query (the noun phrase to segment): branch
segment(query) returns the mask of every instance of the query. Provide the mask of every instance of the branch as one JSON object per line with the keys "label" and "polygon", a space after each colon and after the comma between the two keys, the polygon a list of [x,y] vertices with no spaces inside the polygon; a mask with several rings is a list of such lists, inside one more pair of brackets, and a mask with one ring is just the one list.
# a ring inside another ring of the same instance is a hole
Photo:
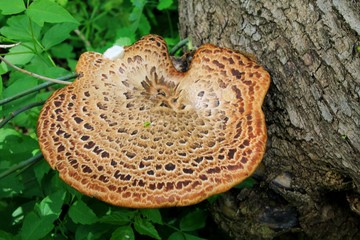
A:
{"label": "branch", "polygon": [[169,53],[171,54],[169,55],[174,55],[176,52],[177,51],[188,43],[189,39],[188,41],[188,38],[186,38],[180,41],[171,49]]}
{"label": "branch", "polygon": [[44,103],[44,101],[40,101],[42,102],[38,102],[32,103],[10,113],[10,115],[3,119],[4,120],[0,122],[0,128],[1,128],[8,123],[8,122],[21,113],[34,107],[43,105]]}
{"label": "branch", "polygon": [[[2,100],[0,100],[0,106],[17,99],[32,93],[40,90],[47,87],[56,84],[53,82],[45,82],[35,87],[25,91],[9,97]],[[69,80],[76,77],[78,75],[75,73],[73,73],[66,76],[60,77],[56,79],[60,80]]]}
{"label": "branch", "polygon": [[17,42],[19,43],[9,44],[0,44],[0,48],[6,49],[7,48],[11,48],[21,44],[21,42]]}
{"label": "branch", "polygon": [[86,48],[88,49],[92,48],[91,44],[81,32],[79,29],[75,29],[74,31],[84,43]]}
{"label": "branch", "polygon": [[36,163],[37,162],[43,157],[42,153],[40,153],[36,155],[14,166],[13,166],[5,171],[1,173],[0,174],[0,180],[14,172],[25,167],[27,167],[31,165]]}
{"label": "branch", "polygon": [[52,78],[45,77],[28,71],[20,68],[16,66],[4,58],[0,56],[0,59],[8,65],[21,72],[36,78],[60,84],[71,84],[71,82],[68,82]]}

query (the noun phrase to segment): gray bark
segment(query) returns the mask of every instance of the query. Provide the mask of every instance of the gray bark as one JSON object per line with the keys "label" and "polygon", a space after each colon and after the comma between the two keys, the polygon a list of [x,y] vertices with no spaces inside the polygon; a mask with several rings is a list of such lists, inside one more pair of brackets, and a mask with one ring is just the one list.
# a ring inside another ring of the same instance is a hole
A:
{"label": "gray bark", "polygon": [[283,1],[233,1],[179,0],[179,8],[181,37],[191,37],[193,45],[198,46],[206,42],[255,54],[259,62],[268,69],[272,76],[272,83],[263,108],[266,114],[269,137],[266,156],[263,161],[264,169],[260,174],[261,179],[254,188],[226,194],[213,206],[213,217],[225,231],[234,239],[266,239],[281,235],[292,237],[302,235],[310,239],[355,239],[360,236],[360,75],[360,53],[356,48],[360,43],[360,3],[356,1],[325,0],[311,1],[301,0]]}

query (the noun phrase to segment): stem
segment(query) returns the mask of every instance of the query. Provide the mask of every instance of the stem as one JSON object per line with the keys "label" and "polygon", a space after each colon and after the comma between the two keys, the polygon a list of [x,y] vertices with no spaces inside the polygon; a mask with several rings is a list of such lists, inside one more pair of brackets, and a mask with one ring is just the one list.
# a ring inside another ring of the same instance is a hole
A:
{"label": "stem", "polygon": [[169,53],[171,54],[169,55],[174,55],[176,52],[177,51],[188,43],[189,39],[188,41],[188,38],[186,38],[180,41],[171,49]]}
{"label": "stem", "polygon": [[11,48],[19,45],[20,44],[22,43],[20,42],[16,42],[18,43],[10,44],[0,44],[0,48],[5,48],[3,49],[7,48]]}
{"label": "stem", "polygon": [[26,74],[39,79],[56,83],[63,84],[71,84],[71,82],[68,82],[52,78],[50,78],[36,74],[20,68],[11,63],[7,60],[4,58],[0,56],[0,59],[8,65],[12,67],[18,71],[19,71]]}
{"label": "stem", "polygon": [[1,128],[8,123],[8,122],[21,113],[34,107],[43,105],[44,103],[44,101],[40,101],[42,102],[38,102],[32,103],[10,113],[10,115],[3,119],[0,123],[0,128]]}
{"label": "stem", "polygon": [[36,40],[35,38],[33,29],[32,24],[32,20],[29,18],[28,17],[29,21],[29,26],[31,34],[31,38],[32,36],[34,50],[37,55],[39,55],[38,51],[37,50],[36,44]]}
{"label": "stem", "polygon": [[[0,100],[0,106],[12,101],[20,98],[27,95],[45,88],[47,87],[56,84],[53,82],[45,82],[35,87],[25,91],[9,97],[2,100]],[[75,73],[73,73],[66,76],[60,77],[59,76],[58,80],[69,80],[76,77],[78,75]]]}
{"label": "stem", "polygon": [[83,42],[84,42],[86,49],[90,49],[92,48],[91,44],[86,38],[84,34],[82,34],[82,33],[79,29],[75,29],[74,31]]}
{"label": "stem", "polygon": [[0,174],[0,179],[4,179],[3,178],[18,170],[36,163],[37,162],[43,157],[42,153],[40,153],[36,155],[14,166],[13,166]]}

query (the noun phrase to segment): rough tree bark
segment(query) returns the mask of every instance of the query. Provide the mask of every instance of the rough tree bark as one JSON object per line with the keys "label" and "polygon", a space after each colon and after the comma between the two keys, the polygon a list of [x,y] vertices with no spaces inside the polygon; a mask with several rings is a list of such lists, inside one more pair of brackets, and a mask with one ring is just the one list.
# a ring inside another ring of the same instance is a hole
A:
{"label": "rough tree bark", "polygon": [[208,42],[223,46],[245,51],[256,55],[259,62],[267,68],[272,76],[272,83],[264,105],[269,137],[266,156],[263,161],[263,171],[257,172],[260,179],[254,188],[231,192],[224,195],[213,207],[213,218],[234,239],[269,239],[279,236],[283,239],[290,236],[295,237],[300,235],[309,239],[360,239],[360,67],[360,53],[356,49],[360,44],[360,2],[350,0],[337,0],[251,1],[245,0],[233,1],[179,0],[179,6],[181,37],[190,37],[195,46]]}

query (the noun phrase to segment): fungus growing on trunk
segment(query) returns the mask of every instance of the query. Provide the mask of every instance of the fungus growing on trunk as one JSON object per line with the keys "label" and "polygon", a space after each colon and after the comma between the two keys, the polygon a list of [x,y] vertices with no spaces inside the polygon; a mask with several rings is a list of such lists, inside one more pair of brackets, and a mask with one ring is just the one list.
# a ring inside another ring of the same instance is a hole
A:
{"label": "fungus growing on trunk", "polygon": [[82,54],[76,68],[79,76],[72,84],[54,92],[44,105],[38,121],[38,134],[40,146],[45,158],[53,169],[57,170],[64,181],[82,193],[117,206],[144,208],[179,206],[195,204],[212,195],[226,191],[252,174],[264,155],[267,136],[264,116],[261,107],[270,82],[269,74],[255,62],[235,51],[206,44],[196,50],[188,71],[180,72],[175,69],[170,59],[166,45],[162,38],[154,35],[148,35],[126,49],[122,57],[111,60],[98,53],[88,52]]}

